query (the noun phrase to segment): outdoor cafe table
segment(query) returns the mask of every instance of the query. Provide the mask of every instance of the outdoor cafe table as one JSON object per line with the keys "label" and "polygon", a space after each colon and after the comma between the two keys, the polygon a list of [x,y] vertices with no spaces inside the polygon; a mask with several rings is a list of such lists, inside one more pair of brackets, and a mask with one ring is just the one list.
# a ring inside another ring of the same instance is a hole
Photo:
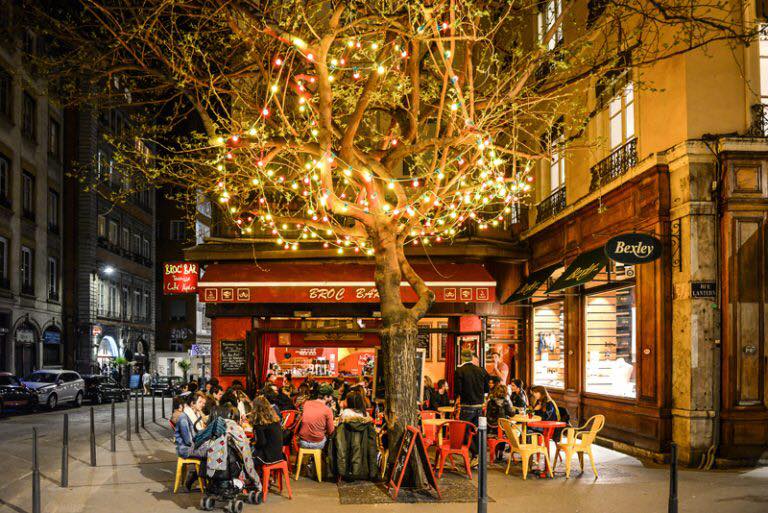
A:
{"label": "outdoor cafe table", "polygon": [[522,443],[526,443],[526,426],[532,423],[541,421],[541,417],[535,415],[530,417],[526,414],[518,414],[513,416],[511,420],[517,423],[522,424],[521,441]]}
{"label": "outdoor cafe table", "polygon": [[[560,421],[542,421],[541,420],[534,422],[529,422],[528,427],[538,428],[542,430],[543,440],[543,445],[549,456],[550,451],[549,447],[551,439],[554,433],[555,429],[567,427],[567,423]],[[545,477],[550,467],[547,465],[545,470],[540,475],[540,477]]]}
{"label": "outdoor cafe table", "polygon": [[455,407],[451,406],[447,406],[443,407],[438,407],[437,411],[443,418],[450,417],[455,411]]}
{"label": "outdoor cafe table", "polygon": [[437,440],[437,445],[440,446],[442,445],[443,431],[442,427],[451,419],[434,418],[436,419],[421,419],[422,426],[436,426],[437,428],[438,439]]}

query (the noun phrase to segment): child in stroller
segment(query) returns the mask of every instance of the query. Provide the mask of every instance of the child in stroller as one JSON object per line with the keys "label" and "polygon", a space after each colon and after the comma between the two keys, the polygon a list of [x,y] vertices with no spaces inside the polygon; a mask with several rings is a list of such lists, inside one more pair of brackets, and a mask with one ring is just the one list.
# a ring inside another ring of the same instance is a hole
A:
{"label": "child in stroller", "polygon": [[253,463],[249,441],[242,428],[232,417],[238,415],[237,410],[231,411],[226,407],[217,407],[212,409],[208,424],[205,429],[195,437],[195,446],[199,447],[207,443],[206,460],[204,466],[205,491],[199,507],[207,511],[212,510],[218,502],[226,502],[224,510],[230,513],[240,513],[244,505],[239,496],[244,495],[247,501],[253,504],[259,503],[261,499],[261,483]]}

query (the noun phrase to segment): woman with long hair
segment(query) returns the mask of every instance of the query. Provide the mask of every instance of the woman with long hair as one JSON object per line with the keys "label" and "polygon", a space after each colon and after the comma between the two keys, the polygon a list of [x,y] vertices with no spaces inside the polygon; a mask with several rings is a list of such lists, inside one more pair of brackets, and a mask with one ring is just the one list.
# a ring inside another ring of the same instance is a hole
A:
{"label": "woman with long hair", "polygon": [[282,449],[283,443],[283,437],[281,425],[281,420],[268,400],[263,396],[257,396],[252,403],[252,409],[249,415],[249,419],[253,429],[254,438],[252,444],[252,452],[255,463],[260,464],[269,464],[284,460]]}
{"label": "woman with long hair", "polygon": [[340,421],[343,422],[354,419],[370,421],[371,419],[367,411],[369,404],[363,392],[358,390],[352,390],[346,397],[345,401],[346,407],[341,412],[339,416]]}
{"label": "woman with long hair", "polygon": [[529,405],[529,401],[524,389],[524,382],[520,379],[515,378],[511,380],[510,387],[511,390],[510,401],[513,407],[520,408],[527,408]]}
{"label": "woman with long hair", "polygon": [[507,396],[506,386],[499,384],[492,389],[489,395],[486,406],[486,413],[489,436],[496,436],[499,418],[510,418],[513,414],[512,408]]}
{"label": "woman with long hair", "polygon": [[540,416],[542,420],[547,421],[560,420],[560,417],[557,405],[552,399],[547,390],[544,386],[532,386],[531,392],[534,403],[534,407],[533,408],[536,415]]}

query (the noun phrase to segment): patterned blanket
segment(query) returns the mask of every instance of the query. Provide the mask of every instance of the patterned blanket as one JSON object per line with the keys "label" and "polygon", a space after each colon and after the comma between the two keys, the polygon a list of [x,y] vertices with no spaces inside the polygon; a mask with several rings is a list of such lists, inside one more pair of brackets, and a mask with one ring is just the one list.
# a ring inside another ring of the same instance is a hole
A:
{"label": "patterned blanket", "polygon": [[[222,419],[226,425],[226,429],[224,433],[217,437],[212,438],[209,443],[206,461],[206,473],[210,478],[216,470],[221,470],[226,471],[227,467],[227,457],[231,442],[234,447],[239,453],[244,464],[245,473],[256,486],[258,490],[261,490],[261,483],[253,462],[251,450],[249,441],[242,428],[237,422],[227,419]],[[245,475],[241,475],[239,479],[244,480]]]}

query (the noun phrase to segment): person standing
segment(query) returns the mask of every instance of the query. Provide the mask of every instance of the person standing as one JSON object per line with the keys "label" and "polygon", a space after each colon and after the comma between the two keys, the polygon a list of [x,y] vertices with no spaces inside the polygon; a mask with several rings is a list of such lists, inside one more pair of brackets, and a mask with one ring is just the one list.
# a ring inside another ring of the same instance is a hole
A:
{"label": "person standing", "polygon": [[496,351],[492,351],[490,354],[492,360],[487,370],[490,376],[494,376],[499,378],[501,384],[506,385],[509,374],[509,366],[502,361],[502,357],[500,353]]}
{"label": "person standing", "polygon": [[[454,388],[457,402],[460,406],[460,420],[469,422],[477,427],[482,412],[485,396],[489,389],[488,373],[472,361],[474,356],[471,350],[466,349],[461,352],[462,364],[456,369],[454,377]],[[477,437],[473,437],[470,447],[470,451],[473,458],[472,465],[477,466]]]}
{"label": "person standing", "polygon": [[142,383],[143,387],[144,395],[150,395],[151,391],[152,377],[148,370],[145,370],[144,374],[142,376]]}

